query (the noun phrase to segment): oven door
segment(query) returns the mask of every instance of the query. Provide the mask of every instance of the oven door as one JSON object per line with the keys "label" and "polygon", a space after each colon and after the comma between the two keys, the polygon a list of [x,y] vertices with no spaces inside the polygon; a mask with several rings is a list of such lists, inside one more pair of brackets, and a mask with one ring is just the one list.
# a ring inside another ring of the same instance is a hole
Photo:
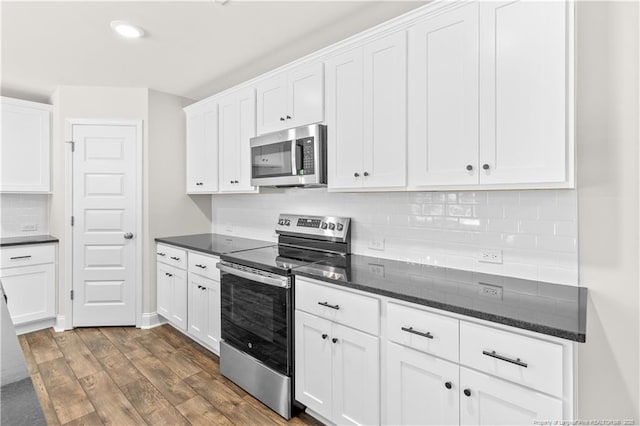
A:
{"label": "oven door", "polygon": [[239,270],[233,263],[221,262],[217,265],[221,272],[221,299],[222,339],[228,344],[250,355],[267,366],[285,375],[291,375],[291,355],[290,351],[291,335],[291,293],[290,280],[286,277],[255,270],[241,266]]}

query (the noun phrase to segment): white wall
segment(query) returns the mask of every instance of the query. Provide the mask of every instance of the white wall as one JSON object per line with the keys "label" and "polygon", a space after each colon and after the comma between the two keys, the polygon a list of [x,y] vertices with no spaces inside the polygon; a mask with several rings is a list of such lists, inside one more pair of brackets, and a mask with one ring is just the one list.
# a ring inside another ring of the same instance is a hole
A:
{"label": "white wall", "polygon": [[578,414],[581,419],[632,419],[640,423],[640,356],[639,249],[638,245],[639,227],[639,104],[639,2],[577,2],[577,139],[580,273],[581,284],[589,288],[589,300],[587,318],[587,342],[578,346]]}
{"label": "white wall", "polygon": [[[50,210],[50,233],[59,238],[58,287],[58,316],[65,316],[69,296],[65,291],[67,280],[71,279],[71,274],[65,269],[65,254],[71,242],[66,240],[65,233],[65,227],[69,219],[65,214],[65,153],[68,148],[66,143],[65,124],[67,119],[132,120],[142,120],[146,124],[148,120],[148,90],[143,88],[83,87],[62,86],[57,89],[52,97],[51,102],[54,106],[53,115],[53,134],[51,155],[52,175],[52,190]],[[147,132],[146,128],[144,132],[145,144]]]}
{"label": "white wall", "polygon": [[[0,194],[0,237],[12,237],[49,234],[49,196],[45,194],[6,194]],[[22,231],[21,226],[25,224],[34,224],[37,228],[32,231]]]}
{"label": "white wall", "polygon": [[[279,213],[289,213],[348,216],[352,218],[352,249],[354,253],[532,279],[577,285],[577,203],[575,190],[435,192],[381,193],[329,193],[324,189],[267,189],[262,194],[232,195],[213,195],[213,232],[271,240],[275,240],[274,227]],[[503,265],[478,262],[479,251],[486,248],[503,250]],[[385,239],[385,251],[368,249],[370,239]]]}

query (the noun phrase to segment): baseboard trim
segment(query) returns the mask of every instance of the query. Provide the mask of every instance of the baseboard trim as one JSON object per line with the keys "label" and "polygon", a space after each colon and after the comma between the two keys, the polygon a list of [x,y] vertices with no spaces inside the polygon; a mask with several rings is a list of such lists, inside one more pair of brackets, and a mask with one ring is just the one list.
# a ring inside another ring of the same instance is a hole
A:
{"label": "baseboard trim", "polygon": [[40,320],[31,322],[24,324],[20,324],[15,326],[16,334],[19,335],[41,330],[53,327],[55,323],[56,319],[54,318],[50,318],[48,319]]}
{"label": "baseboard trim", "polygon": [[161,316],[156,313],[158,312],[153,312],[151,313],[143,313],[141,317],[141,323],[139,328],[144,329],[148,329],[156,327],[164,324],[168,321]]}
{"label": "baseboard trim", "polygon": [[307,407],[304,411],[310,416],[326,425],[332,425],[333,423],[319,414],[312,410]]}
{"label": "baseboard trim", "polygon": [[66,330],[66,320],[64,315],[58,315],[55,319],[55,323],[53,327],[55,332],[62,332]]}

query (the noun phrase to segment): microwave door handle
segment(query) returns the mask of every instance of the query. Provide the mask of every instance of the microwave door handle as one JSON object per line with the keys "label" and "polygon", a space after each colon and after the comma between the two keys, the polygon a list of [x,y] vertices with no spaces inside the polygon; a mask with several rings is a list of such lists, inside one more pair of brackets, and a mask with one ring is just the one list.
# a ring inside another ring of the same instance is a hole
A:
{"label": "microwave door handle", "polygon": [[291,154],[292,174],[293,176],[297,176],[298,174],[297,152],[297,143],[295,139],[294,138],[291,142]]}

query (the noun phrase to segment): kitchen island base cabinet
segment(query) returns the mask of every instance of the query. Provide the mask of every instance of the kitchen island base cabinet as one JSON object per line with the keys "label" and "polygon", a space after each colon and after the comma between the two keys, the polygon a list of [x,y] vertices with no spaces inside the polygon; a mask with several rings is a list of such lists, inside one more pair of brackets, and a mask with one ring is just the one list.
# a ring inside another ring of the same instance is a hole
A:
{"label": "kitchen island base cabinet", "polygon": [[379,424],[379,338],[297,310],[295,315],[296,325],[296,367],[295,384],[296,400],[306,405],[309,409],[336,424]]}
{"label": "kitchen island base cabinet", "polygon": [[562,420],[563,416],[562,401],[534,390],[517,385],[495,377],[462,367],[460,371],[460,424],[467,425],[530,425],[536,422]]}
{"label": "kitchen island base cabinet", "polygon": [[386,424],[401,425],[459,425],[459,369],[458,365],[424,353],[389,342],[387,346],[387,384],[386,388],[387,414]]}
{"label": "kitchen island base cabinet", "polygon": [[187,330],[187,282],[186,271],[161,263],[157,263],[157,310],[159,315],[161,315],[178,328],[185,331]]}

